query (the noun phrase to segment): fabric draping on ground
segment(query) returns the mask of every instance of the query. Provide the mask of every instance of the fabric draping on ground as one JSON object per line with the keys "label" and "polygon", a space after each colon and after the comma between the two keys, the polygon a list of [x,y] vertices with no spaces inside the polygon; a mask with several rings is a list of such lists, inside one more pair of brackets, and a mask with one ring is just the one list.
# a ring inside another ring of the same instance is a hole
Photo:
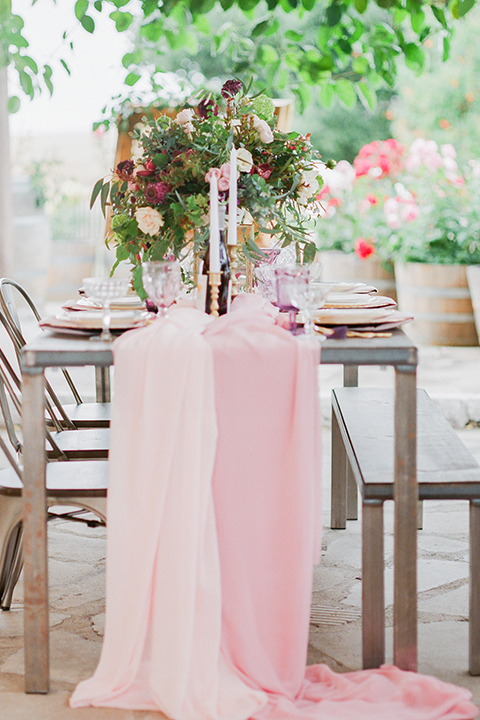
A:
{"label": "fabric draping on ground", "polygon": [[170,319],[124,335],[115,344],[115,384],[108,511],[106,628],[100,663],[93,677],[79,684],[70,701],[73,708],[87,705],[162,711],[173,720],[296,720],[314,718],[321,720],[469,720],[478,714],[467,690],[392,667],[337,675],[322,664],[305,669],[313,563],[319,550],[319,421],[317,384],[318,346],[297,339],[275,324],[275,311],[258,298],[238,298],[228,316],[214,320],[188,307],[172,311]]}

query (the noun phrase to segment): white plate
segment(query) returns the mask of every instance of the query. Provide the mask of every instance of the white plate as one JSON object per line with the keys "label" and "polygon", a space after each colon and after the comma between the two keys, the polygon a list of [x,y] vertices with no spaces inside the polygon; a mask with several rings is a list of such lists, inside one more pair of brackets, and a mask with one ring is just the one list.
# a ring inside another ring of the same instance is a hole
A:
{"label": "white plate", "polygon": [[320,325],[352,325],[369,324],[381,322],[387,322],[394,311],[383,308],[371,308],[363,309],[359,308],[345,309],[330,309],[326,308],[318,310],[314,313],[314,322]]}
{"label": "white plate", "polygon": [[330,282],[320,282],[317,284],[323,285],[327,285],[331,286],[331,293],[364,293],[377,292],[377,288],[371,285],[368,285],[364,283],[350,282],[337,282],[334,281]]}
{"label": "white plate", "polygon": [[391,298],[385,296],[381,296],[377,294],[345,293],[332,293],[328,295],[325,304],[325,309],[330,308],[334,308],[338,309],[380,307],[396,306],[396,302]]}
{"label": "white plate", "polygon": [[[87,330],[100,330],[102,327],[102,314],[97,311],[73,311],[64,313],[51,317],[45,318],[39,323],[41,327],[60,328],[69,328]],[[111,316],[111,330],[125,330],[147,324],[148,314],[136,311],[112,311]]]}

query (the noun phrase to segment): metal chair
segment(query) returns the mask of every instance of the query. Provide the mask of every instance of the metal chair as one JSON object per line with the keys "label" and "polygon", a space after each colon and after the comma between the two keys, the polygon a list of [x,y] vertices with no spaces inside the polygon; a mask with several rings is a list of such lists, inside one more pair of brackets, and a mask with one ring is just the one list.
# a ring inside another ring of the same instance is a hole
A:
{"label": "metal chair", "polygon": [[[110,425],[111,403],[84,403],[70,375],[66,369],[62,367],[62,372],[75,400],[75,404],[62,404],[49,382],[46,383],[46,390],[50,406],[49,413],[52,426],[58,431],[69,429],[90,428],[106,428]],[[22,330],[14,294],[16,291],[31,311],[37,321],[42,319],[32,299],[24,288],[16,282],[7,278],[0,278],[0,305],[4,318],[2,322],[8,334],[14,345],[17,357],[26,343]]]}

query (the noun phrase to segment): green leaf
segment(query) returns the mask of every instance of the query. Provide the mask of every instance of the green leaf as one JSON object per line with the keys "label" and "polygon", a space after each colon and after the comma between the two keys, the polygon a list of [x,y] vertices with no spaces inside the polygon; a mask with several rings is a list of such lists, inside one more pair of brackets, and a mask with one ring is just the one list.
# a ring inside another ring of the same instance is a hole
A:
{"label": "green leaf", "polygon": [[161,168],[166,166],[169,162],[169,158],[167,154],[168,153],[156,153],[151,159],[153,163],[154,163],[157,168]]}
{"label": "green leaf", "polygon": [[335,95],[335,91],[333,86],[330,82],[326,82],[321,85],[320,92],[320,99],[323,105],[327,108],[331,107]]}
{"label": "green leaf", "polygon": [[104,182],[102,186],[100,195],[100,199],[102,210],[104,217],[106,216],[106,212],[105,212],[110,186],[108,182]]}
{"label": "green leaf", "polygon": [[405,61],[407,66],[416,73],[420,73],[423,69],[424,64],[425,60],[425,54],[422,48],[413,43],[407,43],[403,48],[405,56]]}
{"label": "green leaf", "polygon": [[312,10],[315,5],[316,1],[317,0],[302,0],[302,5],[305,10],[310,11]]}
{"label": "green leaf", "polygon": [[359,56],[353,59],[352,68],[354,72],[360,75],[364,75],[369,72],[370,67],[367,59],[363,56]]}
{"label": "green leaf", "polygon": [[122,64],[125,69],[128,69],[132,65],[141,63],[142,57],[142,53],[140,50],[136,50],[133,52],[125,54],[122,59]]}
{"label": "green leaf", "polygon": [[421,33],[424,24],[425,18],[425,13],[421,10],[411,15],[411,26],[414,32],[418,35]]}
{"label": "green leaf", "polygon": [[27,66],[31,69],[34,74],[38,74],[38,66],[36,62],[30,57],[25,55],[23,55],[23,60],[26,66]]}
{"label": "green leaf", "polygon": [[101,191],[104,184],[104,182],[103,178],[97,181],[94,186],[91,197],[90,202],[90,208],[91,210],[98,196]]}
{"label": "green leaf", "polygon": [[93,4],[94,4],[95,9],[99,12],[103,11],[102,10],[102,8],[103,0],[95,0]]}
{"label": "green leaf", "polygon": [[8,111],[11,115],[15,113],[20,109],[21,103],[20,99],[16,96],[11,96],[8,100],[8,106],[7,104]]}
{"label": "green leaf", "polygon": [[120,8],[126,5],[131,1],[129,0],[111,0],[116,7],[119,8]]}
{"label": "green leaf", "polygon": [[352,82],[344,78],[339,78],[335,84],[335,91],[337,95],[343,104],[348,108],[354,107],[357,101],[357,96]]}
{"label": "green leaf", "polygon": [[122,12],[117,10],[113,12],[108,16],[115,22],[117,32],[123,32],[127,30],[130,26],[133,20],[133,15],[128,12]]}
{"label": "green leaf", "polygon": [[34,94],[34,91],[32,79],[29,74],[20,69],[19,74],[20,83],[23,90],[29,97],[33,98]]}
{"label": "green leaf", "polygon": [[74,5],[74,10],[76,18],[80,21],[87,11],[89,6],[89,4],[88,0],[76,0],[75,7]]}
{"label": "green leaf", "polygon": [[327,25],[331,27],[335,26],[340,22],[342,15],[342,7],[337,3],[333,3],[326,9],[326,17]]}
{"label": "green leaf", "polygon": [[51,81],[52,72],[52,68],[48,65],[44,65],[43,79],[51,95],[53,94],[53,85]]}
{"label": "green leaf", "polygon": [[443,40],[443,51],[442,60],[445,61],[449,58],[450,52],[450,41],[449,37],[444,37]]}
{"label": "green leaf", "polygon": [[475,0],[460,0],[458,4],[458,17],[460,18],[466,15],[467,12],[474,6],[475,2]]}
{"label": "green leaf", "polygon": [[368,4],[368,0],[355,0],[355,7],[357,11],[361,14],[362,14],[366,11]]}
{"label": "green leaf", "polygon": [[360,100],[365,107],[373,111],[377,105],[377,96],[375,92],[368,84],[364,82],[360,82],[355,85]]}
{"label": "green leaf", "polygon": [[259,36],[263,35],[268,28],[269,26],[269,20],[264,20],[256,25],[251,32],[250,35],[251,38],[259,37]]}
{"label": "green leaf", "polygon": [[440,8],[432,4],[431,9],[434,16],[437,20],[443,27],[445,29],[449,28],[448,27],[444,11]]}
{"label": "green leaf", "polygon": [[303,35],[293,30],[287,30],[285,33],[285,38],[294,42],[299,42],[303,39]]}
{"label": "green leaf", "polygon": [[193,20],[194,26],[203,34],[207,35],[211,33],[211,26],[207,18],[203,15],[196,15]]}
{"label": "green leaf", "polygon": [[453,1],[450,6],[451,11],[452,15],[455,19],[459,19],[459,1],[457,0],[453,0]]}
{"label": "green leaf", "polygon": [[95,23],[92,17],[85,15],[80,19],[80,22],[82,26],[87,32],[92,33],[94,32],[95,28]]}
{"label": "green leaf", "polygon": [[144,300],[148,297],[144,289],[142,279],[142,265],[138,265],[133,268],[132,273],[132,279],[133,287],[135,291],[142,300]]}
{"label": "green leaf", "polygon": [[126,76],[125,80],[125,84],[129,86],[132,86],[136,84],[141,77],[138,73],[131,72]]}
{"label": "green leaf", "polygon": [[[395,22],[399,25],[403,22],[408,15],[408,11],[404,8],[399,7],[394,9],[393,14]],[[432,8],[433,10],[433,5]]]}
{"label": "green leaf", "polygon": [[60,59],[60,62],[66,71],[69,76],[71,73],[69,68],[66,62],[62,59]]}
{"label": "green leaf", "polygon": [[317,250],[316,244],[313,242],[309,242],[304,245],[303,252],[303,261],[306,263],[310,263],[314,260]]}
{"label": "green leaf", "polygon": [[299,85],[294,91],[299,101],[300,105],[300,111],[302,114],[308,106],[311,100],[311,93],[309,89],[303,85]]}
{"label": "green leaf", "polygon": [[151,21],[151,22],[141,27],[140,34],[148,40],[154,43],[158,42],[163,32],[163,21],[160,19]]}

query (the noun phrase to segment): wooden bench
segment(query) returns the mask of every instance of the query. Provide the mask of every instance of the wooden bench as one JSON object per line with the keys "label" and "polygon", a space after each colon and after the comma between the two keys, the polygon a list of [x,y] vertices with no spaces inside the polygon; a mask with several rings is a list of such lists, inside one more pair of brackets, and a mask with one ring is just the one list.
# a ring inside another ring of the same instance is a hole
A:
{"label": "wooden bench", "polygon": [[[354,507],[348,487],[349,474],[353,475],[359,488],[362,501],[362,643],[364,668],[379,667],[385,660],[384,573],[384,548],[383,505],[386,500],[393,500],[394,476],[394,396],[393,389],[346,387],[332,390],[332,489],[331,528],[342,529],[346,527],[347,506]],[[417,390],[417,475],[420,500],[468,500],[470,504],[470,577],[469,622],[469,670],[472,675],[480,675],[480,467],[438,408],[424,390]]]}

